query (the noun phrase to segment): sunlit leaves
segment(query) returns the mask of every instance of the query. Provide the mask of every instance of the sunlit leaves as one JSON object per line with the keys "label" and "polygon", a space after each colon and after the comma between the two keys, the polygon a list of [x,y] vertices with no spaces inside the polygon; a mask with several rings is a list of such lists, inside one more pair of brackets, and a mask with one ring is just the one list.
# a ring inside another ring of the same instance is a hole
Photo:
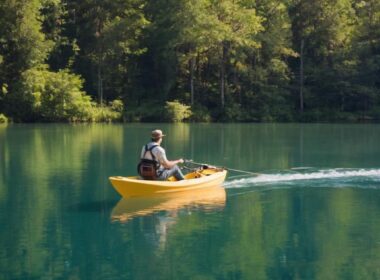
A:
{"label": "sunlit leaves", "polygon": [[175,100],[170,102],[166,102],[165,111],[165,117],[166,117],[168,121],[175,122],[180,122],[190,117],[191,113],[190,106],[187,106],[177,101],[179,100]]}

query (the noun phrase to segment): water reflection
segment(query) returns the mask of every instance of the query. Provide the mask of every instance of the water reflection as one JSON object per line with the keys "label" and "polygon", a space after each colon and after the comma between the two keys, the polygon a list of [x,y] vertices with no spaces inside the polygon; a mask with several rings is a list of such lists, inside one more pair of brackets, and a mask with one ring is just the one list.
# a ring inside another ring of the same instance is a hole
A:
{"label": "water reflection", "polygon": [[112,221],[122,222],[126,222],[136,217],[150,215],[162,211],[166,211],[168,215],[175,216],[175,213],[181,209],[185,208],[196,209],[201,209],[205,211],[215,211],[224,207],[226,200],[226,194],[225,189],[219,186],[202,190],[197,190],[189,192],[184,192],[148,197],[121,199],[114,208],[111,214]]}
{"label": "water reflection", "polygon": [[[88,125],[11,125],[0,127],[0,279],[152,279],[199,279],[380,279],[380,202],[379,181],[380,151],[379,147],[380,125],[353,125],[199,124],[172,125],[168,124]],[[156,127],[162,128],[168,136],[165,142],[169,158],[186,157],[199,161],[267,174],[259,177],[232,178],[235,174],[231,172],[224,187],[228,193],[228,204],[224,188],[156,197],[124,199],[117,203],[120,197],[108,181],[110,174],[135,174],[141,145],[149,140],[149,132]]]}

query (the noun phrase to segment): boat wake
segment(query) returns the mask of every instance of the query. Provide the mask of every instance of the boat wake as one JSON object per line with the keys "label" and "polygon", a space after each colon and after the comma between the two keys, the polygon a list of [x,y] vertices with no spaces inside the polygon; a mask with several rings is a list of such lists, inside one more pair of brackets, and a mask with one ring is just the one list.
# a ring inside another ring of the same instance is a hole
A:
{"label": "boat wake", "polygon": [[349,169],[345,168],[327,169],[315,169],[307,168],[303,173],[301,169],[296,169],[286,172],[279,172],[274,174],[270,173],[264,173],[254,177],[248,177],[226,181],[224,185],[225,188],[238,188],[262,185],[271,185],[275,184],[288,185],[298,185],[313,182],[313,184],[318,186],[328,184],[329,186],[346,184],[348,183],[355,184],[359,183],[364,185],[369,184],[373,186],[374,182],[380,189],[380,169]]}

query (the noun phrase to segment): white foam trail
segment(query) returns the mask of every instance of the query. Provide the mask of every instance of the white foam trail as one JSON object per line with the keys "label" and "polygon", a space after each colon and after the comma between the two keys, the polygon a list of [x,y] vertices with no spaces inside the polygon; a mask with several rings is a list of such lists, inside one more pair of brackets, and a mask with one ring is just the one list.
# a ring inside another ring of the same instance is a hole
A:
{"label": "white foam trail", "polygon": [[314,167],[295,167],[291,168],[291,170],[302,170],[311,169]]}
{"label": "white foam trail", "polygon": [[369,178],[380,179],[380,169],[343,169],[340,168],[336,169],[332,169],[320,170],[308,173],[294,173],[266,174],[262,174],[256,177],[253,177],[228,181],[223,185],[227,188],[242,187],[248,184],[250,185],[255,184],[264,184],[276,182],[284,182],[304,180],[316,180],[325,179],[346,178],[367,177]]}

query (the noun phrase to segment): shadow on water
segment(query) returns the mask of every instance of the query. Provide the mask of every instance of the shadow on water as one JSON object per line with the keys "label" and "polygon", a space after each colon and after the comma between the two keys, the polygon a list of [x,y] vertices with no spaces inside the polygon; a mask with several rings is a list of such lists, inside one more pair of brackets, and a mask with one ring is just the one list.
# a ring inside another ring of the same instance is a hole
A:
{"label": "shadow on water", "polygon": [[83,203],[75,204],[69,206],[69,211],[76,212],[101,212],[111,210],[117,202],[117,200],[106,200],[104,201],[96,201]]}

